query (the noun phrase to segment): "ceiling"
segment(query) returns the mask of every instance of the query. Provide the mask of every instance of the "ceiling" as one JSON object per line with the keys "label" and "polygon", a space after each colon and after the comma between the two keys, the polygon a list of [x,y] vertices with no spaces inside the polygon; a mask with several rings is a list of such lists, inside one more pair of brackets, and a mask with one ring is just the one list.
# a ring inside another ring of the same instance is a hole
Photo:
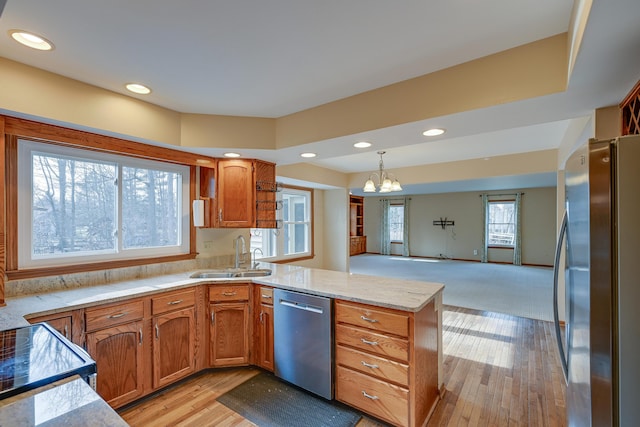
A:
{"label": "ceiling", "polygon": [[[316,1],[282,0],[261,1],[167,0],[106,1],[68,0],[7,0],[0,21],[0,56],[126,95],[124,83],[141,82],[154,90],[143,100],[180,112],[275,118],[428,73],[568,31],[573,0],[454,0],[444,1],[332,0]],[[558,94],[387,128],[279,150],[242,150],[242,154],[286,165],[303,161],[345,173],[377,170],[378,150],[386,149],[385,162],[387,169],[558,148],[573,120],[583,120],[596,108],[617,104],[640,77],[640,27],[636,22],[640,9],[638,0],[610,0],[593,4],[582,45],[567,91]],[[32,31],[52,40],[56,49],[46,53],[24,48],[5,35],[14,28]],[[519,183],[506,177],[500,182],[462,182],[458,188],[481,189],[503,188]],[[449,132],[426,143],[420,132],[429,126],[446,128]],[[374,143],[370,149],[356,152],[351,145],[362,138]],[[531,176],[526,182],[536,185],[550,182],[550,177]],[[300,151],[315,151],[319,157],[309,160],[300,160]],[[203,154],[221,156],[223,149],[197,149]],[[432,185],[416,191],[441,191]]]}

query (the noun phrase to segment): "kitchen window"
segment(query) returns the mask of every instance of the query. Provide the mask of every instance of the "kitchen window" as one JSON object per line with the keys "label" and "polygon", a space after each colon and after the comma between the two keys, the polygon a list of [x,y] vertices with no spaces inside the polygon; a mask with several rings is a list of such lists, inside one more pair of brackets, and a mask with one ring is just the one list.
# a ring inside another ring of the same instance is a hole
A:
{"label": "kitchen window", "polygon": [[82,264],[80,263],[185,254],[189,253],[189,167],[48,144],[18,140],[18,268]]}
{"label": "kitchen window", "polygon": [[515,218],[515,201],[511,200],[508,201],[502,200],[500,201],[489,201],[488,205],[487,224],[487,243],[489,247],[500,247],[513,248],[515,243],[515,231],[516,227]]}
{"label": "kitchen window", "polygon": [[311,189],[285,186],[282,191],[277,193],[278,205],[282,206],[277,212],[278,222],[282,228],[272,229],[251,229],[251,249],[256,259],[263,259],[267,258],[271,260],[294,259],[303,258],[312,256],[312,221],[313,199]]}

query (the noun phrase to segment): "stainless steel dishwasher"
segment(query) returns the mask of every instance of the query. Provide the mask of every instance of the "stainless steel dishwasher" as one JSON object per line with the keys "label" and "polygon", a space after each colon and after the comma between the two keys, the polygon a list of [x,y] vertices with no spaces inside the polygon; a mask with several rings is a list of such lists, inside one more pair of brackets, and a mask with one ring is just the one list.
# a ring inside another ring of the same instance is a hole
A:
{"label": "stainless steel dishwasher", "polygon": [[291,383],[327,399],[333,399],[333,329],[332,325],[333,313],[333,307],[331,298],[314,296],[275,288],[274,293],[274,371],[275,375]]}

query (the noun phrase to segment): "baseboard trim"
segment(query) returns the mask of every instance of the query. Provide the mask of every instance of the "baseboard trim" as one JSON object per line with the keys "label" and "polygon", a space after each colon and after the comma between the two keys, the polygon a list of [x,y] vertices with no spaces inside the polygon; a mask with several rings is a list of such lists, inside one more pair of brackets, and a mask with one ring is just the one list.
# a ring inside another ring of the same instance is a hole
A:
{"label": "baseboard trim", "polygon": [[[481,260],[472,259],[456,258],[444,258],[428,256],[422,256],[412,255],[408,257],[411,258],[429,259],[444,260],[460,261],[471,262],[476,262],[480,263]],[[522,266],[539,267],[548,267],[552,269],[553,265],[540,264],[528,263],[523,263]],[[489,264],[495,264],[514,265],[509,262],[493,261],[488,261]],[[382,255],[378,252],[365,252],[361,254]],[[388,255],[391,256],[403,256],[401,255]],[[356,254],[352,256],[357,256]]]}

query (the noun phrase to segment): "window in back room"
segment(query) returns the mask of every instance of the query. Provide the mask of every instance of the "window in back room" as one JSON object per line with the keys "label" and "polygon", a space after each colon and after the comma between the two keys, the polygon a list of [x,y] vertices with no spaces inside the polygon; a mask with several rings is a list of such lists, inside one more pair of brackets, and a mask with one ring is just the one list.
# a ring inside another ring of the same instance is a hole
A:
{"label": "window in back room", "polygon": [[23,140],[18,141],[18,234],[19,238],[18,263],[19,268],[64,265],[91,262],[183,254],[189,252],[189,167],[177,165]]}
{"label": "window in back room", "polygon": [[515,201],[510,200],[508,201],[503,200],[499,201],[489,201],[488,205],[487,226],[487,242],[488,246],[508,247],[513,249],[515,242]]}

